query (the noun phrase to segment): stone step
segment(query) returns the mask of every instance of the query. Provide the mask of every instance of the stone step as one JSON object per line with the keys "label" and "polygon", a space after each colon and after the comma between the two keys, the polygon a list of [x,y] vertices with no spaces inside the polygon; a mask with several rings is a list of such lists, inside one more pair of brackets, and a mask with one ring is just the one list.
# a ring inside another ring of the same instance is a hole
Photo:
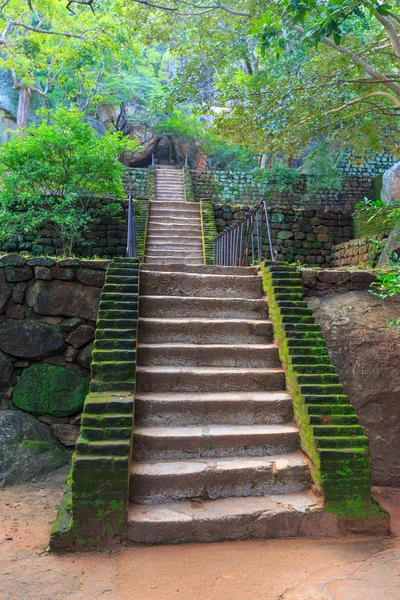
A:
{"label": "stone step", "polygon": [[[167,265],[161,265],[159,270],[165,272],[176,272],[193,273],[206,274],[229,275],[241,275],[248,276],[257,274],[257,269],[254,267],[241,267],[237,266],[235,267],[212,265],[204,265],[196,267],[188,267],[184,264],[178,266],[174,265],[169,268]],[[141,272],[146,271],[157,271],[157,266],[150,267],[142,267]]]}
{"label": "stone step", "polygon": [[200,236],[192,236],[189,238],[178,236],[180,237],[170,236],[168,241],[163,240],[157,236],[148,236],[146,247],[146,250],[156,249],[175,250],[185,250],[186,248],[191,249],[202,250],[202,244]]}
{"label": "stone step", "polygon": [[266,539],[281,538],[338,536],[339,532],[336,517],[323,511],[323,502],[309,490],[298,494],[264,496],[252,498],[229,498],[192,503],[190,500],[175,503],[149,506],[130,504],[127,537],[131,542],[147,544],[173,544],[195,542],[214,542],[232,540]]}
{"label": "stone step", "polygon": [[159,504],[192,498],[208,500],[233,497],[263,496],[267,494],[292,494],[307,490],[310,486],[310,475],[307,461],[300,451],[298,453],[265,457],[247,457],[218,459],[214,458],[192,461],[167,461],[134,463],[131,470],[130,501],[139,504]]}
{"label": "stone step", "polygon": [[[94,346],[95,350],[130,350],[137,343],[133,340],[125,337],[130,332],[126,332],[122,329],[117,338],[111,337],[99,338],[95,340]],[[131,333],[136,333],[135,331]]]}
{"label": "stone step", "polygon": [[238,425],[265,424],[280,424],[292,421],[293,415],[292,399],[286,391],[264,392],[189,393],[137,393],[135,397],[135,420],[137,425],[144,426],[183,426],[212,424]]}
{"label": "stone step", "polygon": [[193,367],[159,366],[138,366],[136,370],[137,386],[137,392],[213,392],[236,391],[277,391],[285,388],[285,373],[280,367],[268,368]]}
{"label": "stone step", "polygon": [[197,273],[158,272],[144,271],[141,275],[141,294],[146,295],[173,295],[197,297],[203,297],[260,298],[263,296],[260,278],[255,276],[229,275],[220,275]]}
{"label": "stone step", "polygon": [[[170,296],[141,296],[140,301],[140,317],[183,318],[197,318],[254,319],[261,319],[266,320],[268,317],[268,309],[266,301],[262,299],[218,298],[205,298]],[[143,265],[143,270],[156,265]],[[157,265],[159,267],[164,265]]]}
{"label": "stone step", "polygon": [[197,345],[193,344],[138,344],[138,364],[142,366],[180,366],[258,368],[280,368],[280,363],[277,346],[273,344],[234,345],[212,344]]}
{"label": "stone step", "polygon": [[154,200],[150,202],[150,210],[160,210],[164,211],[164,210],[168,212],[176,210],[178,212],[182,210],[189,212],[193,212],[198,213],[200,209],[199,204],[195,203],[179,202],[180,201],[173,202],[169,202],[166,204],[161,201]]}
{"label": "stone step", "polygon": [[202,344],[206,343],[247,344],[272,343],[273,339],[272,323],[266,320],[256,319],[231,319],[167,318],[146,318],[140,317],[138,334],[140,343],[183,343]]}
{"label": "stone step", "polygon": [[298,430],[294,425],[288,424],[281,425],[213,425],[178,427],[136,427],[133,446],[133,456],[135,460],[142,461],[165,460],[175,460],[201,458],[256,456],[266,456],[291,453],[298,450],[299,436]]}
{"label": "stone step", "polygon": [[180,222],[184,224],[202,224],[199,216],[192,215],[191,213],[187,213],[183,211],[177,212],[168,211],[169,213],[165,218],[163,217],[159,210],[153,212],[152,209],[149,214],[149,222],[158,221],[158,220],[162,223],[171,223]]}
{"label": "stone step", "polygon": [[[199,248],[191,248],[183,253],[181,250],[172,250],[168,251],[168,255],[172,256],[177,255],[177,256],[188,255],[192,254],[193,255],[197,255],[202,257],[203,253],[202,252],[201,247],[199,244]],[[155,249],[150,252],[154,256],[160,255],[162,259],[165,255],[165,250],[163,249]],[[155,270],[157,269],[152,269]]]}
{"label": "stone step", "polygon": [[201,233],[201,225],[199,221],[197,224],[187,224],[180,222],[166,222],[166,223],[149,220],[147,232],[149,233],[158,231],[174,232],[186,231],[188,236],[193,232]]}
{"label": "stone step", "polygon": [[[181,264],[184,259],[188,264],[196,265],[199,264],[203,264],[203,257],[186,257],[188,258],[182,257],[174,257],[166,256],[165,259],[166,263],[168,264],[175,261],[177,264]],[[160,260],[159,256],[154,257],[150,257],[146,255],[144,258],[147,265],[152,263],[157,264]]]}

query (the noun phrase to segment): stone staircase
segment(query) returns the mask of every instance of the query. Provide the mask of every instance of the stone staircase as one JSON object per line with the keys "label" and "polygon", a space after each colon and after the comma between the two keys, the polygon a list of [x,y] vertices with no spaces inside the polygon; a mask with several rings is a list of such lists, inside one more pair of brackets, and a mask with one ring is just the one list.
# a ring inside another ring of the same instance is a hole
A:
{"label": "stone staircase", "polygon": [[184,202],[184,196],[183,177],[182,170],[164,167],[158,167],[156,171],[156,200],[150,202],[145,254],[145,263],[165,263],[172,264],[176,263],[197,264],[203,264],[203,253],[199,204]]}
{"label": "stone staircase", "polygon": [[328,516],[322,512],[322,502],[311,490],[311,480],[307,459],[299,449],[299,431],[293,422],[292,401],[286,390],[284,373],[281,367],[260,279],[255,268],[230,268],[191,264],[183,254],[186,264],[142,264],[141,276],[133,455],[130,488],[128,539],[137,543],[154,544],[266,538],[326,534]]}

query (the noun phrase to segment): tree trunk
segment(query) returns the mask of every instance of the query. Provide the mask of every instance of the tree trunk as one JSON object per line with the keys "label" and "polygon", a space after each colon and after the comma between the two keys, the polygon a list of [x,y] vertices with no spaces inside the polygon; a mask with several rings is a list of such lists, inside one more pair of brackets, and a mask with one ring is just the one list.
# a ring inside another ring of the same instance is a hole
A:
{"label": "tree trunk", "polygon": [[29,119],[29,109],[30,105],[31,93],[30,89],[26,87],[19,88],[19,96],[17,114],[17,127],[22,129],[22,131],[18,131],[16,135],[19,137],[24,137],[24,132],[23,130],[27,128]]}
{"label": "tree trunk", "polygon": [[266,170],[270,167],[271,159],[270,153],[263,153],[261,156],[260,165],[260,169],[262,170]]}

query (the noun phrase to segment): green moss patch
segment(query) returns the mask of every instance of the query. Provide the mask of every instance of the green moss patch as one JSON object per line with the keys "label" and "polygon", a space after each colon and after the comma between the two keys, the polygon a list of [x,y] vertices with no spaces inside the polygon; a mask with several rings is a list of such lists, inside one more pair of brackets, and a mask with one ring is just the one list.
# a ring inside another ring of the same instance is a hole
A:
{"label": "green moss patch", "polygon": [[24,370],[21,377],[14,390],[12,399],[15,406],[31,414],[59,416],[59,417],[73,415],[81,410],[88,390],[89,376],[85,374],[60,367],[46,364],[36,364]]}

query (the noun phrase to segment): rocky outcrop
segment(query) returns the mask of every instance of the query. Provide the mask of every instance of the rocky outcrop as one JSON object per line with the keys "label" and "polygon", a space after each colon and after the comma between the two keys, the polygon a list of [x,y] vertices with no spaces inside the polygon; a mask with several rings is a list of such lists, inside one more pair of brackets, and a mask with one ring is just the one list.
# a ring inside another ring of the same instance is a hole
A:
{"label": "rocky outcrop", "polygon": [[395,254],[400,258],[400,227],[395,227],[390,233],[388,237],[384,248],[378,262],[378,267],[382,267],[386,266],[390,263],[391,257]]}
{"label": "rocky outcrop", "polygon": [[38,364],[25,369],[14,390],[12,398],[15,406],[32,414],[43,415],[49,415],[62,417],[76,414],[82,409],[85,397],[88,390],[89,376],[83,373],[48,364]]}
{"label": "rocky outcrop", "polygon": [[60,467],[68,463],[70,459],[70,453],[61,447],[48,427],[26,413],[15,411],[0,411],[0,485],[14,485],[26,482]]}
{"label": "rocky outcrop", "polygon": [[353,292],[312,300],[315,317],[320,324],[328,347],[331,359],[370,441],[370,447],[373,464],[373,484],[395,486],[400,485],[400,397],[400,335],[393,330],[385,328],[387,320],[398,318],[400,311],[400,299],[382,300],[367,292]]}
{"label": "rocky outcrop", "polygon": [[400,162],[398,162],[395,164],[383,174],[382,188],[381,193],[381,199],[383,204],[387,205],[400,201]]}

